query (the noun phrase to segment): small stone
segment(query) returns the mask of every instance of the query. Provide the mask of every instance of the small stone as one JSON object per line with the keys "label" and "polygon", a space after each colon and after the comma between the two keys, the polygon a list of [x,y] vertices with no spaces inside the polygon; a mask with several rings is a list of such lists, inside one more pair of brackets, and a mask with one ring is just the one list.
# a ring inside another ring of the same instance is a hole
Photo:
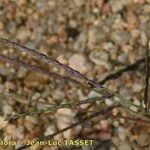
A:
{"label": "small stone", "polygon": [[48,78],[47,76],[42,75],[38,73],[32,72],[31,72],[27,74],[24,80],[24,84],[28,87],[36,87],[40,85],[38,84],[43,84],[47,83],[49,79]]}
{"label": "small stone", "polygon": [[0,116],[0,130],[6,127],[8,123],[8,120],[7,122],[3,116]]}
{"label": "small stone", "polygon": [[6,81],[5,83],[5,87],[8,93],[10,90],[15,91],[16,89],[16,87],[14,83],[9,81]]}
{"label": "small stone", "polygon": [[69,25],[71,26],[69,27],[76,28],[77,27],[77,23],[76,20],[70,20]]}
{"label": "small stone", "polygon": [[128,12],[126,17],[128,25],[128,30],[132,30],[138,27],[139,23],[138,19],[135,13],[131,12]]}
{"label": "small stone", "polygon": [[[124,57],[123,54],[121,54],[123,57],[125,59],[125,57],[127,57],[127,53],[132,50],[132,46],[129,45],[127,44],[122,46],[122,51],[125,52]],[[124,61],[125,61],[125,60]]]}
{"label": "small stone", "polygon": [[143,87],[140,83],[134,83],[132,87],[133,88],[133,92],[138,92],[142,91]]}
{"label": "small stone", "polygon": [[147,46],[148,39],[146,34],[147,33],[141,32],[141,43],[143,46]]}
{"label": "small stone", "polygon": [[[94,27],[90,29],[89,28],[88,35],[88,47],[92,49],[95,47],[93,46],[105,40],[106,36],[106,33],[101,29]],[[96,34],[99,33],[101,34]]]}
{"label": "small stone", "polygon": [[86,65],[86,61],[84,56],[80,54],[76,53],[78,54],[75,54],[69,59],[68,64],[69,62],[69,67],[73,68],[73,69],[77,70],[82,73],[85,73],[87,70],[85,66]]}
{"label": "small stone", "polygon": [[16,22],[12,21],[8,22],[7,21],[6,27],[7,31],[11,34],[16,34],[17,29],[17,25]]}
{"label": "small stone", "polygon": [[75,4],[78,6],[82,6],[84,3],[84,1],[80,0],[74,0]]}
{"label": "small stone", "polygon": [[[123,53],[119,55],[117,59],[119,59],[117,60],[124,63],[127,62],[128,55],[126,54],[128,53]],[[126,52],[128,50],[124,48],[126,47],[123,47]]]}
{"label": "small stone", "polygon": [[135,99],[134,99],[133,103],[138,106],[142,105],[141,104],[139,100]]}
{"label": "small stone", "polygon": [[111,40],[116,43],[116,44],[121,46],[125,44],[129,41],[130,36],[128,32],[124,30],[119,29],[114,31],[113,31],[110,36]]}
{"label": "small stone", "polygon": [[129,143],[125,142],[123,142],[119,145],[118,149],[119,147],[119,150],[132,150],[132,148],[131,148]]}
{"label": "small stone", "polygon": [[55,100],[61,100],[65,97],[65,93],[60,89],[57,89],[53,91],[52,98]]}
{"label": "small stone", "polygon": [[108,120],[101,120],[100,122],[101,128],[105,130],[106,129],[108,129],[109,125]]}
{"label": "small stone", "polygon": [[150,143],[150,134],[146,133],[144,134],[140,134],[139,138],[137,139],[137,143],[138,142],[140,146],[145,147],[143,146],[148,146]]}
{"label": "small stone", "polygon": [[24,124],[25,128],[30,132],[34,129],[35,125],[38,123],[37,119],[32,116],[26,116]]}
{"label": "small stone", "polygon": [[8,124],[8,125],[5,129],[5,133],[8,137],[9,136],[13,138],[16,138],[16,126],[12,124]]}
{"label": "small stone", "polygon": [[16,131],[14,131],[14,136],[18,139],[22,139],[24,136],[23,132],[24,134],[24,127],[21,125],[19,125],[16,129]]}
{"label": "small stone", "polygon": [[34,18],[30,18],[26,21],[26,25],[27,29],[31,29],[32,30],[37,27],[37,20],[33,19]]}
{"label": "small stone", "polygon": [[124,118],[121,118],[119,119],[121,124],[124,124],[126,122]]}
{"label": "small stone", "polygon": [[111,65],[108,61],[109,57],[109,54],[105,51],[96,52],[98,51],[92,51],[89,55],[89,59],[94,63],[98,65],[103,65],[106,69],[110,70],[111,69]]}
{"label": "small stone", "polygon": [[65,64],[67,64],[67,60],[63,57],[65,56],[61,54],[61,55],[58,56],[57,59],[60,63]]}
{"label": "small stone", "polygon": [[114,108],[112,111],[113,115],[116,116],[118,115],[119,111],[119,109],[118,108]]}
{"label": "small stone", "polygon": [[115,0],[111,0],[110,2],[112,10],[114,13],[117,12],[121,11],[123,9],[124,5],[124,1],[117,0],[113,1]]}
{"label": "small stone", "polygon": [[144,4],[145,2],[145,0],[134,0],[134,3]]}
{"label": "small stone", "polygon": [[96,97],[100,96],[98,92],[97,94],[97,92],[92,90],[93,91],[90,91],[89,95],[88,93],[88,98],[92,97]]}
{"label": "small stone", "polygon": [[122,127],[118,127],[118,135],[120,139],[120,140],[124,141],[125,140],[127,135],[126,136],[126,132],[124,128]]}
{"label": "small stone", "polygon": [[150,13],[150,4],[145,5],[143,7],[143,11],[146,13]]}
{"label": "small stone", "polygon": [[85,32],[81,32],[75,42],[73,46],[73,48],[77,51],[81,52],[85,50],[87,43],[87,33]]}
{"label": "small stone", "polygon": [[34,101],[39,99],[41,96],[41,94],[37,92],[35,92],[31,99]]}
{"label": "small stone", "polygon": [[137,29],[135,29],[131,31],[131,36],[134,38],[138,38],[140,35],[140,31]]}
{"label": "small stone", "polygon": [[108,106],[110,106],[114,104],[114,102],[110,99],[106,98],[108,99],[105,99],[105,104]]}
{"label": "small stone", "polygon": [[117,127],[119,126],[119,122],[115,120],[114,122],[113,120],[113,124],[116,128]]}
{"label": "small stone", "polygon": [[111,8],[110,4],[107,3],[103,5],[102,12],[105,14],[107,14],[111,12]]}
{"label": "small stone", "polygon": [[93,9],[93,13],[96,14],[98,14],[100,12],[99,8],[95,7]]}
{"label": "small stone", "polygon": [[[58,128],[61,129],[65,128],[69,126],[75,121],[74,117],[76,114],[76,112],[74,112],[70,109],[66,108],[62,109],[57,110],[57,111],[56,115]],[[81,126],[77,126],[76,128],[68,130],[64,132],[63,133],[63,134],[66,140],[67,139],[71,139],[71,138],[79,133],[81,129]]]}
{"label": "small stone", "polygon": [[7,104],[3,106],[3,112],[5,115],[9,115],[12,114],[13,110],[13,109],[9,104],[8,106]]}
{"label": "small stone", "polygon": [[53,134],[55,131],[54,125],[53,127],[52,125],[47,127],[45,132],[44,133],[45,137],[46,136]]}
{"label": "small stone", "polygon": [[22,29],[18,29],[16,36],[16,38],[22,42],[25,42],[29,37],[30,39],[31,33],[28,29],[24,28],[20,28]]}
{"label": "small stone", "polygon": [[128,88],[121,87],[119,91],[119,94],[123,97],[127,99],[130,99],[132,97],[131,94],[131,89],[126,89]]}
{"label": "small stone", "polygon": [[28,70],[23,67],[20,67],[17,74],[18,76],[18,78],[22,78],[26,76],[27,71]]}
{"label": "small stone", "polygon": [[52,36],[48,38],[47,43],[51,45],[58,44],[59,43],[59,39],[58,35],[52,35]]}

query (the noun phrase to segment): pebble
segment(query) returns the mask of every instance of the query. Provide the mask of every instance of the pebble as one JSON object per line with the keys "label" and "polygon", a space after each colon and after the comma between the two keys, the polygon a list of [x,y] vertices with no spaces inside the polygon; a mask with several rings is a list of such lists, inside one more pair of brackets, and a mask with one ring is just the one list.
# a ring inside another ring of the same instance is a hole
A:
{"label": "pebble", "polygon": [[128,32],[124,30],[119,29],[114,31],[113,31],[110,36],[111,40],[116,43],[116,44],[121,46],[125,44],[129,41],[130,36]]}
{"label": "pebble", "polygon": [[40,74],[38,73],[32,72],[30,72],[25,76],[24,83],[27,87],[36,87],[40,85],[38,84],[43,84],[43,85],[47,83],[48,81],[48,77]]}
{"label": "pebble", "polygon": [[16,138],[16,126],[12,124],[10,124],[6,127],[5,131],[6,133],[4,134],[10,137],[15,138]]}
{"label": "pebble", "polygon": [[31,99],[34,101],[39,99],[41,97],[41,93],[37,92],[35,92]]}
{"label": "pebble", "polygon": [[122,97],[124,97],[126,99],[131,99],[132,95],[131,94],[132,91],[126,88],[120,88],[119,93],[121,96]]}
{"label": "pebble", "polygon": [[[65,128],[69,126],[74,122],[75,122],[75,119],[74,118],[76,113],[71,110],[72,109],[65,108],[63,109],[61,109],[57,110],[57,111],[56,115],[58,128],[61,129]],[[71,136],[78,135],[79,131],[80,133],[81,127],[82,126],[79,126],[75,127],[73,130],[73,128],[64,132],[63,135],[65,139],[70,139],[73,137]],[[73,134],[74,133],[76,134]]]}
{"label": "pebble", "polygon": [[24,42],[31,36],[31,32],[27,29],[26,28],[22,28],[17,30],[16,38],[22,42]]}
{"label": "pebble", "polygon": [[64,55],[59,55],[57,58],[58,61],[63,64],[67,64],[69,62],[65,59]]}
{"label": "pebble", "polygon": [[4,128],[8,125],[8,120],[7,122],[3,116],[0,116],[0,130]]}
{"label": "pebble", "polygon": [[113,1],[115,0],[110,0],[110,2],[111,8],[114,13],[121,11],[124,7],[124,1],[117,0]]}
{"label": "pebble", "polygon": [[[125,63],[127,62],[128,57],[127,53],[120,53],[122,54],[118,55],[118,59],[117,57],[118,61]],[[125,49],[124,48],[124,50],[125,50]]]}
{"label": "pebble", "polygon": [[87,41],[87,33],[85,32],[81,32],[78,37],[73,46],[74,50],[81,52],[82,52],[86,49]]}
{"label": "pebble", "polygon": [[51,45],[54,45],[59,43],[59,39],[58,35],[54,35],[50,36],[47,40],[47,43]]}
{"label": "pebble", "polygon": [[12,114],[13,110],[13,109],[10,105],[6,104],[7,105],[4,105],[2,109],[3,109],[3,113],[6,115],[8,115]]}
{"label": "pebble", "polygon": [[[98,28],[94,27],[90,29],[89,28],[88,35],[88,43],[87,44],[90,49],[93,49],[95,47],[93,46],[105,40],[106,36],[106,33],[102,30]],[[99,33],[101,34],[96,34]]]}
{"label": "pebble", "polygon": [[141,84],[137,82],[133,83],[132,89],[133,87],[133,92],[141,92],[143,88],[142,84]]}
{"label": "pebble", "polygon": [[145,2],[145,0],[134,0],[134,2],[140,4],[144,4]]}
{"label": "pebble", "polygon": [[109,125],[109,124],[108,120],[101,120],[100,123],[102,129],[108,129]]}
{"label": "pebble", "polygon": [[112,111],[113,115],[116,116],[118,115],[119,111],[119,109],[118,108],[114,108]]}
{"label": "pebble", "polygon": [[7,92],[11,91],[15,91],[16,90],[16,86],[13,82],[7,81],[5,83],[5,88]]}
{"label": "pebble", "polygon": [[96,97],[101,95],[95,91],[91,90],[88,95],[88,98],[92,97]]}
{"label": "pebble", "polygon": [[141,45],[146,46],[147,46],[148,39],[146,33],[145,32],[141,32]]}
{"label": "pebble", "polygon": [[55,128],[53,125],[51,125],[47,127],[44,133],[45,137],[46,136],[53,134],[55,131],[56,133]]}
{"label": "pebble", "polygon": [[111,69],[111,65],[108,60],[109,58],[109,54],[105,51],[102,50],[98,52],[94,51],[92,51],[89,55],[89,59],[94,63],[98,65],[102,65],[103,66],[107,69],[110,70]]}
{"label": "pebble", "polygon": [[137,29],[133,29],[131,32],[131,36],[134,38],[138,38],[140,35],[140,31]]}
{"label": "pebble", "polygon": [[118,149],[121,150],[132,150],[132,149],[129,143],[125,142],[123,142],[119,145]]}
{"label": "pebble", "polygon": [[143,147],[146,146],[148,146],[150,143],[150,135],[147,133],[139,135],[139,138],[137,140],[138,144]]}
{"label": "pebble", "polygon": [[143,11],[146,13],[150,13],[150,4],[145,5],[143,7]]}
{"label": "pebble", "polygon": [[114,104],[113,100],[109,99],[105,99],[105,104],[108,106],[110,106]]}
{"label": "pebble", "polygon": [[24,78],[26,75],[27,71],[28,70],[23,67],[19,67],[19,69],[17,73],[18,78]]}
{"label": "pebble", "polygon": [[139,100],[135,99],[134,99],[133,103],[138,106],[142,105],[141,104]]}
{"label": "pebble", "polygon": [[69,67],[73,68],[73,69],[77,70],[82,73],[85,73],[87,70],[85,64],[86,66],[86,60],[84,56],[81,54],[77,53],[73,55],[72,55],[68,62],[69,63]]}
{"label": "pebble", "polygon": [[127,27],[129,31],[134,29],[138,28],[139,22],[138,18],[135,13],[131,12],[128,12],[126,17],[128,25],[127,26]]}
{"label": "pebble", "polygon": [[84,3],[84,1],[78,0],[74,0],[75,4],[78,6],[82,6]]}
{"label": "pebble", "polygon": [[60,89],[55,89],[57,90],[54,90],[52,94],[52,98],[55,100],[61,100],[65,97],[65,93]]}
{"label": "pebble", "polygon": [[17,30],[17,24],[13,21],[11,21],[7,23],[6,27],[7,31],[11,34],[15,34]]}
{"label": "pebble", "polygon": [[117,127],[119,126],[119,122],[115,120],[114,122],[113,120],[113,124],[116,128]]}
{"label": "pebble", "polygon": [[124,128],[124,127],[119,126],[117,130],[118,130],[118,135],[121,141],[124,141],[125,140],[127,135],[126,136],[126,132]]}

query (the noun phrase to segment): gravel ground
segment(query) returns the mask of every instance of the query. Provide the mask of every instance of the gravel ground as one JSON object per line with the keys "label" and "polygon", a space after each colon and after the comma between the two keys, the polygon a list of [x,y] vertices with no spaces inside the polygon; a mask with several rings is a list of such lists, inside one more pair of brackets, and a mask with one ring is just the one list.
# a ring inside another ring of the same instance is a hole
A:
{"label": "gravel ground", "polygon": [[[134,62],[140,58],[144,57],[145,50],[150,37],[150,0],[71,0],[0,0],[0,36],[16,41],[31,48],[36,48],[41,52],[77,70],[91,78],[101,80],[107,75],[116,70]],[[58,130],[68,126],[75,122],[79,121],[82,117],[89,112],[100,108],[99,106],[93,105],[90,107],[87,105],[78,109],[76,108],[68,109],[70,108],[61,109],[57,111],[36,116],[28,116],[24,118],[20,118],[15,121],[4,121],[5,117],[11,114],[30,112],[46,107],[51,103],[55,104],[59,104],[70,101],[78,101],[96,94],[91,91],[60,80],[55,80],[34,72],[6,63],[0,62],[0,93],[5,95],[5,97],[0,96],[0,140],[14,140],[23,143],[30,139],[34,139],[42,135],[48,136]],[[95,147],[83,147],[80,149],[87,150],[93,149],[104,150],[150,150],[150,125],[128,120],[122,118],[102,117],[104,118],[97,117],[84,124],[69,130],[60,135],[56,136],[55,140],[71,139],[76,138],[93,139],[97,142]],[[124,97],[131,100],[137,105],[141,105],[143,100],[144,80],[144,70],[142,67],[138,71],[126,73],[122,76],[115,80],[108,81],[105,86],[114,91],[120,94]],[[25,53],[18,53],[15,49],[6,47],[0,44],[1,54],[21,59],[26,62],[42,66],[46,65],[35,59]],[[124,109],[116,108],[111,112],[115,115],[120,114],[123,116],[131,116]],[[61,69],[57,69],[51,66],[49,70],[62,74],[66,73]],[[0,144],[0,149],[6,149],[10,150],[15,148],[12,146],[5,147]],[[108,99],[105,105],[111,105],[112,101]],[[29,149],[38,150],[38,146],[34,146]],[[43,146],[43,150],[48,150],[52,148]],[[58,149],[57,145],[54,149]],[[86,111],[81,111],[82,108]]]}

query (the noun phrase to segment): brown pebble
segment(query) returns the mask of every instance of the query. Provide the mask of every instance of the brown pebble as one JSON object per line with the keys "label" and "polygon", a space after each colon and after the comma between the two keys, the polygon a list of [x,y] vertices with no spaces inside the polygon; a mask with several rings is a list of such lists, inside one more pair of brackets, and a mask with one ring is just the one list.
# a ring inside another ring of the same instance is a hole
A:
{"label": "brown pebble", "polygon": [[107,14],[111,12],[111,8],[110,4],[107,3],[103,5],[102,12],[105,14]]}
{"label": "brown pebble", "polygon": [[59,43],[59,39],[58,35],[53,35],[48,38],[47,43],[51,45],[54,45]]}
{"label": "brown pebble", "polygon": [[138,27],[139,23],[138,19],[136,14],[132,12],[128,12],[126,16],[127,23],[128,23],[127,27],[129,31],[134,29]]}
{"label": "brown pebble", "polygon": [[134,3],[143,4],[145,3],[145,0],[134,0]]}

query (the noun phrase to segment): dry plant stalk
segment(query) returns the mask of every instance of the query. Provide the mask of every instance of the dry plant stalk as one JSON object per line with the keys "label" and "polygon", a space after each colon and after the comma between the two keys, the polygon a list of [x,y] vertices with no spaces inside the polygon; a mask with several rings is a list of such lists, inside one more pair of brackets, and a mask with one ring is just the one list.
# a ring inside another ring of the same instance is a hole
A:
{"label": "dry plant stalk", "polygon": [[88,84],[93,85],[95,87],[100,87],[100,86],[95,80],[91,80],[86,77],[86,76],[82,74],[78,71],[71,68],[67,66],[52,58],[50,58],[47,56],[37,51],[38,50],[31,49],[15,42],[13,42],[3,38],[0,38],[0,42],[2,42],[2,43],[15,48],[21,51],[23,51],[33,56],[46,63],[50,65],[52,65],[56,67],[56,68],[60,68],[64,69],[67,73],[74,77],[85,80]]}
{"label": "dry plant stalk", "polygon": [[147,48],[145,52],[145,82],[144,97],[145,109],[148,109],[150,104],[148,103],[150,103],[149,100],[149,83],[150,69],[150,60],[149,56],[150,56],[149,48]]}
{"label": "dry plant stalk", "polygon": [[[0,38],[0,42],[6,45],[6,46],[10,46],[20,51],[23,51],[48,64],[51,65],[55,66],[55,67],[64,69],[70,75],[76,78],[82,79],[83,80],[87,82],[90,86],[92,85],[91,90],[92,90],[96,91],[99,95],[98,97],[90,98],[79,102],[68,104],[70,103],[58,105],[54,105],[34,112],[15,115],[8,118],[6,119],[11,120],[15,119],[29,115],[33,115],[43,113],[49,111],[60,109],[60,108],[73,107],[81,105],[88,103],[92,103],[98,100],[98,101],[102,101],[106,99],[106,98],[110,98],[113,100],[114,104],[111,106],[92,114],[89,116],[74,124],[55,133],[47,137],[43,137],[39,139],[46,140],[50,138],[53,138],[54,136],[74,127],[90,119],[99,115],[104,115],[109,111],[116,107],[121,107],[126,110],[134,114],[135,116],[140,117],[146,120],[144,121],[150,122],[150,111],[134,104],[128,100],[125,99],[118,94],[114,92],[103,86],[101,85],[103,84],[107,81],[113,79],[115,79],[123,74],[124,72],[131,71],[138,68],[144,61],[149,62],[147,61],[149,57],[147,54],[147,57],[139,60],[133,64],[129,65],[118,71],[114,73],[109,75],[103,80],[99,82],[95,80],[88,79],[85,75],[81,74],[80,72],[69,67],[61,63],[54,59],[50,58],[47,56],[41,53],[36,50],[26,47],[15,42],[13,42],[3,38]],[[33,71],[39,72],[39,73],[61,79],[64,79],[71,82],[80,84],[79,82],[75,80],[68,77],[65,77],[61,75],[54,73],[49,72],[48,70],[42,67],[37,66],[26,63],[23,62],[17,59],[10,58],[0,54],[0,60],[5,62],[17,64],[18,65]],[[136,107],[139,111],[139,113],[135,112],[130,108],[132,107]],[[23,149],[28,146],[22,146],[22,147],[17,150]],[[146,78],[146,84],[148,79],[149,78]],[[148,89],[144,90],[147,91]]]}
{"label": "dry plant stalk", "polygon": [[[82,124],[91,119],[99,116],[100,115],[104,115],[108,113],[113,109],[117,107],[120,107],[120,105],[113,105],[109,107],[108,107],[97,112],[91,114],[83,118],[81,121],[74,123],[70,126],[60,130],[50,135],[42,137],[44,136],[42,136],[37,140],[35,140],[35,142],[37,141],[41,141],[46,140],[44,141],[52,139],[53,137],[66,131],[79,125]],[[15,150],[22,150],[31,146],[32,145],[24,145],[20,147]]]}

